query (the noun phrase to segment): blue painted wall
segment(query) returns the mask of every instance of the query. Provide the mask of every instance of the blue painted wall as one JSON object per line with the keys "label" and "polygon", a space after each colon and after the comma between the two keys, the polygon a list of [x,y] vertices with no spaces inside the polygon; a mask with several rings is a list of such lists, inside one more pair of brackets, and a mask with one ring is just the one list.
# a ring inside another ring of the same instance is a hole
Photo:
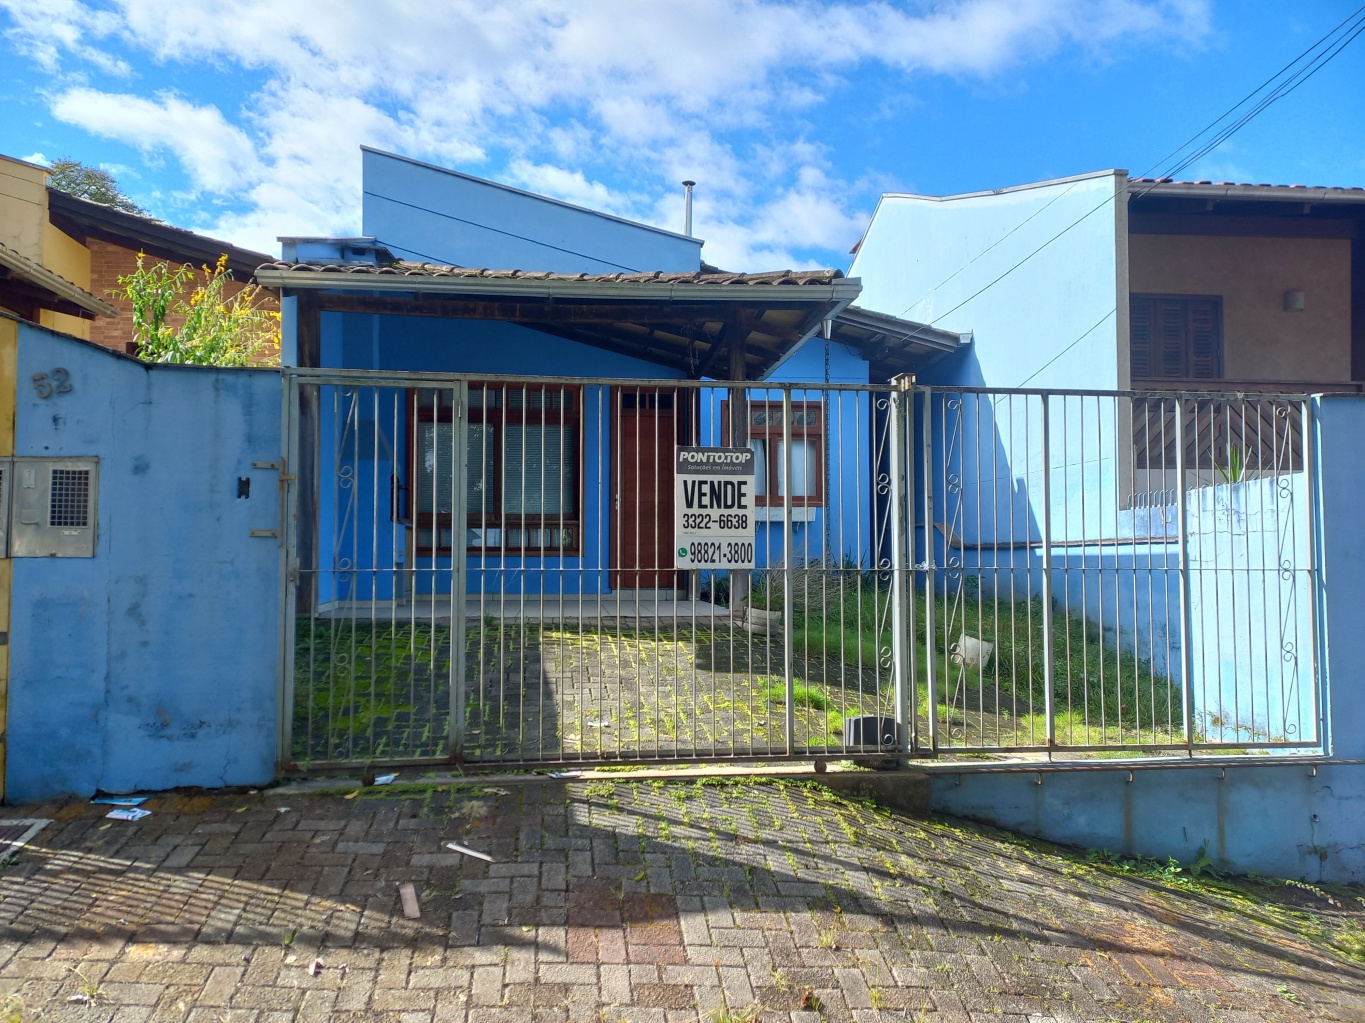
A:
{"label": "blue painted wall", "polygon": [[[1338,763],[1312,770],[1309,766],[1255,766],[1205,767],[1134,772],[1130,783],[1127,768],[1079,773],[1045,773],[1040,786],[1035,774],[935,774],[933,784],[934,808],[1079,846],[1192,860],[1201,846],[1225,866],[1280,876],[1356,882],[1365,880],[1365,765]],[[1365,500],[1365,451],[1357,441],[1365,427],[1365,399],[1331,398],[1318,400],[1320,466],[1311,476],[1321,533],[1316,556],[1321,567],[1319,645],[1325,668],[1327,744],[1333,761],[1365,758],[1365,687],[1361,683],[1361,665],[1365,663],[1365,631],[1358,626],[1365,609],[1365,537],[1358,528],[1359,509]]]}
{"label": "blue painted wall", "polygon": [[1024,386],[1108,389],[1119,385],[1116,309],[1118,288],[1116,206],[1113,200],[1122,177],[1106,172],[1069,181],[1034,185],[998,192],[946,198],[890,194],[882,196],[849,273],[863,282],[859,306],[960,332],[974,331],[974,344],[961,354],[942,360],[920,376],[920,382],[1015,388]]}
{"label": "blue painted wall", "polygon": [[[7,798],[13,802],[107,791],[268,783],[275,775],[279,552],[274,540],[249,537],[250,529],[276,529],[279,509],[276,473],[252,468],[252,460],[275,461],[280,447],[280,382],[278,372],[144,365],[89,344],[22,323],[18,357],[19,380],[60,365],[71,373],[72,391],[42,401],[31,388],[19,388],[16,420],[17,456],[99,456],[98,549],[95,558],[14,559]],[[236,498],[238,477],[251,479],[251,497]]]}
{"label": "blue painted wall", "polygon": [[[392,600],[406,549],[405,527],[393,523],[389,502],[395,457],[405,478],[408,446],[406,409],[394,403],[402,400],[394,390],[360,389],[353,399],[330,387],[322,400],[322,466],[319,502],[324,528],[318,600]],[[324,313],[321,325],[322,363],[328,367],[471,374],[601,376],[625,379],[678,379],[679,373],[646,362],[502,322]],[[588,387],[584,391],[582,552],[567,557],[468,557],[467,592],[556,593],[607,593],[612,536],[609,521],[612,424],[604,387]],[[414,582],[417,593],[450,592],[450,558],[417,558]],[[345,409],[355,408],[349,430]]]}
{"label": "blue painted wall", "polygon": [[597,273],[698,270],[703,241],[592,211],[460,173],[370,149],[363,150],[363,234],[373,236],[401,259],[497,269],[545,270],[566,273]]}

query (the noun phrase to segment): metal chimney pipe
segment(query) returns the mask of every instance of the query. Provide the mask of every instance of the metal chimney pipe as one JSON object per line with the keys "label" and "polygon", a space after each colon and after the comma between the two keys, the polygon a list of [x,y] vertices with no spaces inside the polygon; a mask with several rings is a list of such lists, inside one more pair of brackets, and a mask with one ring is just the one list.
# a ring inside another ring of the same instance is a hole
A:
{"label": "metal chimney pipe", "polygon": [[692,237],[692,190],[697,182],[690,180],[685,180],[682,182],[685,191],[684,196],[685,201],[684,208],[684,233],[688,238]]}

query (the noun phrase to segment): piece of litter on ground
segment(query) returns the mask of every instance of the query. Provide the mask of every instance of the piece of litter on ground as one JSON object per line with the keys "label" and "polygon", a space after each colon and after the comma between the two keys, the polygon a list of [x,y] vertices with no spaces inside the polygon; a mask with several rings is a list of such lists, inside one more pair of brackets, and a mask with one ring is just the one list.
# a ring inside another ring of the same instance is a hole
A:
{"label": "piece of litter on ground", "polygon": [[512,795],[511,794],[510,790],[498,787],[484,787],[483,791],[487,794],[502,796]]}
{"label": "piece of litter on ground", "polygon": [[98,830],[104,830],[112,827],[113,826],[107,823],[99,826]]}
{"label": "piece of litter on ground", "polygon": [[144,796],[107,796],[95,797],[90,801],[94,804],[105,804],[119,806],[138,806],[146,801],[148,797]]}
{"label": "piece of litter on ground", "polygon": [[590,721],[586,722],[590,727],[609,728],[611,727],[611,722],[606,720],[602,720],[598,721]]}
{"label": "piece of litter on ground", "polygon": [[360,795],[362,790],[358,789],[344,795],[343,798],[347,800],[354,799]]}
{"label": "piece of litter on ground", "polygon": [[414,919],[420,918],[420,909],[414,885],[410,882],[406,882],[399,885],[399,892],[405,918]]}
{"label": "piece of litter on ground", "polygon": [[278,806],[275,808],[277,812],[288,812],[291,808],[287,806]]}
{"label": "piece of litter on ground", "polygon": [[308,968],[309,975],[315,977],[319,975],[322,969],[322,962],[315,958]]}
{"label": "piece of litter on ground", "polygon": [[580,777],[580,771],[567,770],[567,771],[550,772],[548,777],[556,779],[570,779]]}
{"label": "piece of litter on ground", "polygon": [[240,807],[236,808],[235,812],[239,813],[244,812],[249,808],[245,806]]}
{"label": "piece of litter on ground", "polygon": [[139,821],[151,815],[151,811],[143,809],[129,807],[131,808],[122,808],[111,811],[105,815],[109,819],[129,821]]}
{"label": "piece of litter on ground", "polygon": [[84,992],[80,992],[67,997],[66,1002],[70,1004],[92,1004],[93,1000],[92,996]]}
{"label": "piece of litter on ground", "polygon": [[388,774],[376,776],[373,785],[388,785],[393,783],[396,779],[398,775],[394,773],[392,774]]}
{"label": "piece of litter on ground", "polygon": [[459,853],[489,862],[494,862],[492,856],[452,841],[444,842],[445,848]]}

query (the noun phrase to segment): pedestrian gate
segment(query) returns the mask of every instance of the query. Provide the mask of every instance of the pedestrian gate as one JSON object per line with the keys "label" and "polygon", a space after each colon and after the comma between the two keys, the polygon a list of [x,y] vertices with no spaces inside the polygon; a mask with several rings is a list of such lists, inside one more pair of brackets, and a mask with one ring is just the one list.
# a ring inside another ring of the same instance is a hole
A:
{"label": "pedestrian gate", "polygon": [[[438,763],[537,765],[797,758],[887,758],[955,752],[1162,751],[1317,745],[1319,712],[1307,401],[1303,399],[949,390],[902,385],[780,384],[580,378],[502,378],[287,368],[280,762],[297,768]],[[746,467],[743,508],[707,509],[679,484],[679,450],[726,449]]]}

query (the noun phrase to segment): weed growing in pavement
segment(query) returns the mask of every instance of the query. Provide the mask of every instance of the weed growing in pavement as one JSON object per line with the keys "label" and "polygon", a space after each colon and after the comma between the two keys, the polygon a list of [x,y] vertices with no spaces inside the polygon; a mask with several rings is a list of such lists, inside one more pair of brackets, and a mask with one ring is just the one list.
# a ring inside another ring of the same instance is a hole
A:
{"label": "weed growing in pavement", "polygon": [[289,927],[282,930],[281,941],[282,945],[286,947],[292,946],[297,937],[299,932],[296,927]]}
{"label": "weed growing in pavement", "polygon": [[879,1011],[883,1010],[887,1004],[887,1000],[884,992],[880,989],[873,988],[869,991],[870,1002],[872,1009]]}
{"label": "weed growing in pavement", "polygon": [[19,995],[11,993],[0,1005],[0,1023],[23,1023],[25,1006]]}
{"label": "weed growing in pavement", "polygon": [[[93,1006],[99,1003],[101,996],[101,987],[99,982],[89,977],[78,966],[71,966],[67,969],[75,975],[79,982],[77,986],[76,993],[67,998],[67,1002]],[[0,1020],[7,1020],[11,1017],[0,1016]]]}
{"label": "weed growing in pavement", "polygon": [[1279,996],[1292,1003],[1298,1005],[1302,1004],[1302,999],[1285,984],[1281,984],[1276,986],[1276,992]]}
{"label": "weed growing in pavement", "polygon": [[750,1005],[738,1010],[731,1009],[728,1005],[724,1004],[713,1013],[712,1018],[713,1023],[755,1023],[761,1010],[759,1005]]}

